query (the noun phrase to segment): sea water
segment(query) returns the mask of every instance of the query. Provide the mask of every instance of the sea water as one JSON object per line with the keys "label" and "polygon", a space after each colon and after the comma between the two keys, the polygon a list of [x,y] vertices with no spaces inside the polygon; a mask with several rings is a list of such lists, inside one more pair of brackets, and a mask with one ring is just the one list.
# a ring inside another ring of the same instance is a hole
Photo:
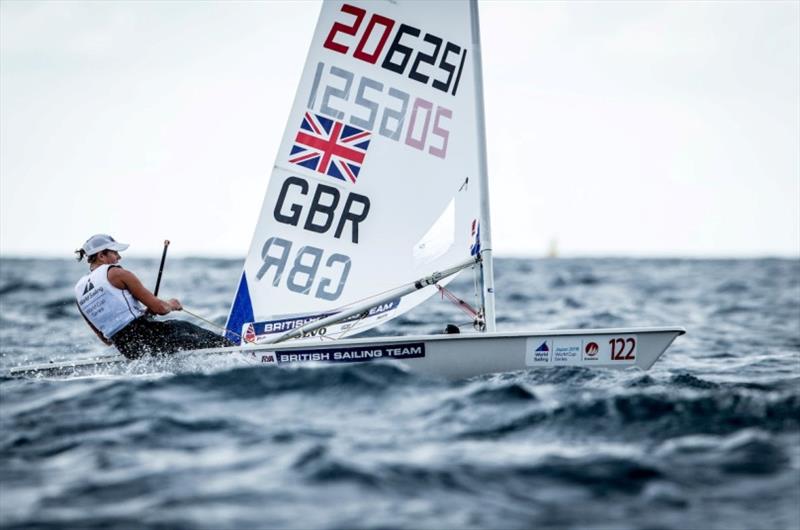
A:
{"label": "sea water", "polygon": [[[687,329],[650,371],[548,368],[451,381],[405,372],[398,364],[268,367],[205,360],[173,366],[157,364],[134,375],[119,371],[85,378],[0,379],[0,528],[14,528],[432,528],[800,529],[800,261],[774,259],[733,261],[608,259],[547,260],[499,259],[495,265],[499,330],[678,325]],[[0,373],[15,365],[79,357],[105,351],[77,313],[71,288],[85,267],[68,260],[5,260],[0,261]],[[161,295],[179,298],[189,310],[223,324],[242,265],[239,260],[173,259],[167,264]],[[457,308],[437,297],[378,331],[391,335],[439,332],[449,323],[463,324],[466,318]],[[122,263],[153,285],[157,261],[128,259]],[[472,280],[467,273],[451,286],[460,297],[472,301]]]}

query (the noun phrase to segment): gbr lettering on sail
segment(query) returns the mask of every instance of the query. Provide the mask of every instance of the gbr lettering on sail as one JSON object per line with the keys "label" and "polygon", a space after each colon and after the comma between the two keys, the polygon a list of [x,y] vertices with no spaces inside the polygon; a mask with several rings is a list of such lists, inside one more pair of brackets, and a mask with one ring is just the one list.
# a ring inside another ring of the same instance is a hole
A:
{"label": "gbr lettering on sail", "polygon": [[[258,282],[314,300],[332,302],[340,300],[345,292],[354,297],[371,293],[353,288],[348,292],[351,277],[396,263],[410,275],[413,264],[407,262],[411,247],[439,213],[441,200],[429,214],[423,202],[403,201],[406,188],[429,189],[432,194],[438,190],[430,177],[452,173],[448,171],[459,132],[459,96],[468,53],[463,41],[424,25],[425,17],[403,20],[403,11],[383,3],[338,2],[333,6],[325,3],[267,195],[251,253],[259,258],[251,273]],[[413,219],[406,220],[408,235],[389,229],[399,216],[418,213],[420,226],[416,227]],[[384,271],[389,282],[398,282],[389,271]],[[422,9],[426,3],[413,3]]]}

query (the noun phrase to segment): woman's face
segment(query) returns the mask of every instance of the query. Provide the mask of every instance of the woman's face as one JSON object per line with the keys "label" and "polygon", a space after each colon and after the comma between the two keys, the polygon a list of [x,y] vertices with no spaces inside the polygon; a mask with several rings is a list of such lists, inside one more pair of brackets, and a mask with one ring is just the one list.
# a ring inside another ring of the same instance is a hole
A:
{"label": "woman's face", "polygon": [[118,263],[121,259],[121,255],[117,251],[109,250],[105,250],[100,253],[98,261],[99,261],[103,264],[114,264]]}

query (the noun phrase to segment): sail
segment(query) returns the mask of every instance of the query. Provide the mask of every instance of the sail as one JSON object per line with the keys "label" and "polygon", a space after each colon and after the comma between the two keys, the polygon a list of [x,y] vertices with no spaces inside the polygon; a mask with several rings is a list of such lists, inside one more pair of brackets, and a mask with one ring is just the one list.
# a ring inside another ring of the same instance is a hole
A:
{"label": "sail", "polygon": [[[257,342],[333,314],[347,306],[457,263],[480,251],[480,144],[476,108],[476,50],[472,49],[471,7],[466,1],[386,1],[338,1],[324,2],[229,316],[229,339]],[[404,313],[435,292],[432,286],[381,304],[320,333],[338,337],[363,331]]]}

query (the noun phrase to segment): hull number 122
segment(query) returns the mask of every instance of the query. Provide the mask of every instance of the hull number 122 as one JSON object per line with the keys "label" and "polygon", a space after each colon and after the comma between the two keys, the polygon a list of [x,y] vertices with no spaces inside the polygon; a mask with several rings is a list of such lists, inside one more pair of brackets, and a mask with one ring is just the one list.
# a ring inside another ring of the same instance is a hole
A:
{"label": "hull number 122", "polygon": [[636,357],[636,338],[616,338],[609,340],[609,342],[611,349],[611,361],[634,361]]}

